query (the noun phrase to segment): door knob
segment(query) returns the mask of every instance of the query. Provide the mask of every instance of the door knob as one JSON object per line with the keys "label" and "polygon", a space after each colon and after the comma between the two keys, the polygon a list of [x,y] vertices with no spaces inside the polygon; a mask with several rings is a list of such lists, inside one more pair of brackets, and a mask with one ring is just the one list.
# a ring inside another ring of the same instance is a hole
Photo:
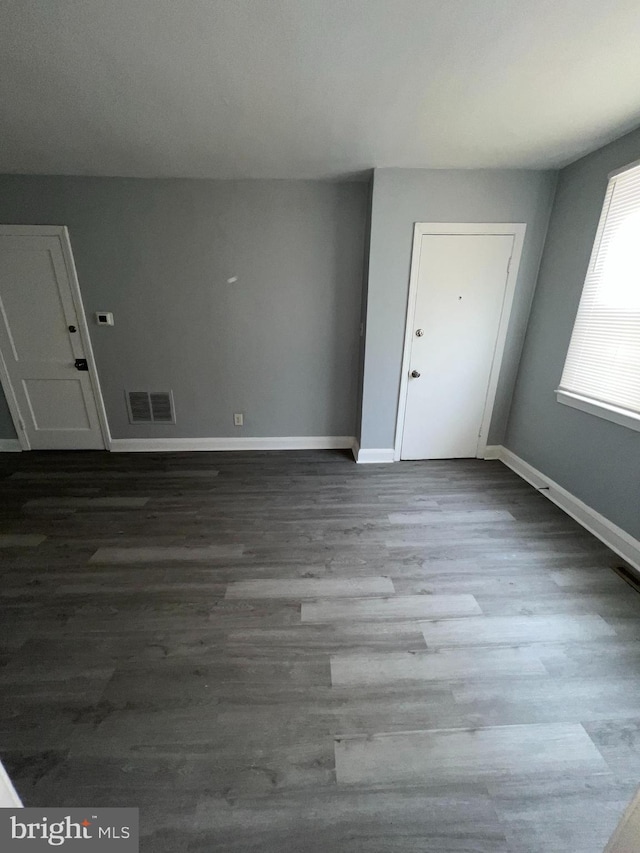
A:
{"label": "door knob", "polygon": [[420,373],[420,372],[416,370],[412,370],[411,375],[412,378],[419,378],[421,374]]}
{"label": "door knob", "polygon": [[75,368],[79,371],[88,371],[88,364],[86,359],[75,359]]}

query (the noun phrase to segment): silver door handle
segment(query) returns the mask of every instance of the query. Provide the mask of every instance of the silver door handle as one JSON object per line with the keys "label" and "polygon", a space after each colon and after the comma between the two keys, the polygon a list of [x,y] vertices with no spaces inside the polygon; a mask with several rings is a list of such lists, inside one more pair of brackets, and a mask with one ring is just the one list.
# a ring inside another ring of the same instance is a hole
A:
{"label": "silver door handle", "polygon": [[421,374],[420,373],[420,372],[416,370],[412,370],[411,375],[412,378],[419,378]]}

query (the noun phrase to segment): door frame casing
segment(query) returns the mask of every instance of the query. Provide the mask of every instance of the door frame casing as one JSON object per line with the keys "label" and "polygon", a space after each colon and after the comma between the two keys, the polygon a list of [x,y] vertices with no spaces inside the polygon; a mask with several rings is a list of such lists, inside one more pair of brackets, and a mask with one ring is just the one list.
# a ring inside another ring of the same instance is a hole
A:
{"label": "door frame casing", "polygon": [[[67,226],[39,225],[10,225],[0,224],[0,237],[45,237],[58,238],[69,283],[71,296],[77,319],[79,332],[88,366],[88,370],[97,411],[104,449],[111,450],[111,439],[106,412],[87,323],[68,230]],[[0,380],[12,418],[18,439],[22,450],[30,450],[31,446],[25,431],[21,426],[22,416],[16,399],[8,370],[2,353],[0,350]]]}
{"label": "door frame casing", "polygon": [[493,357],[475,458],[483,458],[494,408],[499,378],[511,315],[527,223],[453,223],[415,222],[414,227],[404,341],[394,447],[394,461],[400,461],[404,429],[408,388],[408,379],[413,338],[413,328],[418,290],[421,247],[421,237],[430,235],[475,236],[513,236],[514,240],[512,253],[507,275],[498,331]]}

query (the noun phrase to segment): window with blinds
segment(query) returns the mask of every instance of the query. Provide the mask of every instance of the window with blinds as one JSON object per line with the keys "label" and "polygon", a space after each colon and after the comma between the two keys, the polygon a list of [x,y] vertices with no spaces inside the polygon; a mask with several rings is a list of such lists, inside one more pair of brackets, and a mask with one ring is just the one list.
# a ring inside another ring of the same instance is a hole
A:
{"label": "window with blinds", "polygon": [[557,395],[559,401],[640,430],[640,163],[614,175],[610,178],[559,389]]}

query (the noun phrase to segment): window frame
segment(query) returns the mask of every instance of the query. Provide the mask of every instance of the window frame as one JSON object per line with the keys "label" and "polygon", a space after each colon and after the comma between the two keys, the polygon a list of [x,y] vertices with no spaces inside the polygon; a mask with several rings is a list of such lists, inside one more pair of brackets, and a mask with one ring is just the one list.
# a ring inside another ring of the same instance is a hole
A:
{"label": "window frame", "polygon": [[[562,404],[598,417],[636,431],[640,431],[640,414],[628,409],[623,408],[611,403],[584,396],[576,392],[557,387],[555,391],[556,401]],[[618,176],[626,172],[640,167],[640,158],[609,173],[607,177],[607,184],[589,260],[587,270],[580,295],[562,370],[564,372],[574,330],[587,277],[599,249],[598,238],[606,222],[606,218],[604,206],[611,182]]]}

